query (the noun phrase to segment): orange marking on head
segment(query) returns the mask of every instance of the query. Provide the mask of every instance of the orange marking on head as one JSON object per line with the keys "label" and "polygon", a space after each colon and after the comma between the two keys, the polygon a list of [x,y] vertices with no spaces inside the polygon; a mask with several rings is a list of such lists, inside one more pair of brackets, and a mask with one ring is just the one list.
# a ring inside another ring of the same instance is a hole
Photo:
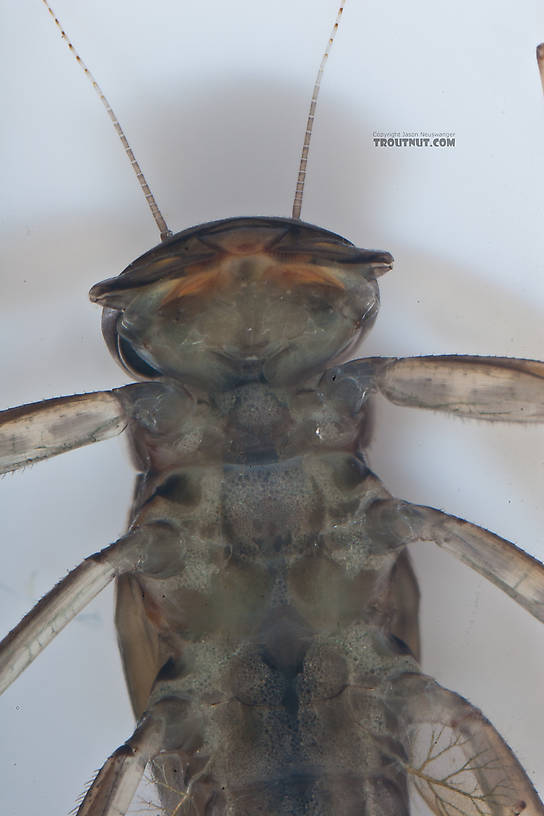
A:
{"label": "orange marking on head", "polygon": [[151,270],[162,270],[170,266],[174,268],[179,265],[179,259],[177,256],[167,255],[161,258],[160,257],[153,261],[151,268]]}
{"label": "orange marking on head", "polygon": [[197,294],[202,295],[210,292],[219,287],[221,276],[216,267],[214,269],[195,272],[184,277],[170,282],[167,293],[164,298],[161,305],[165,306],[174,301],[183,297]]}
{"label": "orange marking on head", "polygon": [[278,278],[285,285],[295,285],[318,284],[345,290],[345,285],[329,268],[321,266],[309,264],[297,264],[289,265],[283,264],[271,268],[268,272],[268,276]]}

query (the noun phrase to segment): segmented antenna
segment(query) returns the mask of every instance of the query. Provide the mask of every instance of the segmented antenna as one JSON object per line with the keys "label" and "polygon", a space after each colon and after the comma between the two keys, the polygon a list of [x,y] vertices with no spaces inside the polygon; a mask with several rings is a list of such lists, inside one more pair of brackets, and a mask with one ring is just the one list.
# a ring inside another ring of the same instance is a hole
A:
{"label": "segmented antenna", "polygon": [[537,46],[536,53],[537,61],[543,90],[544,92],[544,43],[542,43]]}
{"label": "segmented antenna", "polygon": [[171,237],[172,233],[166,223],[130,146],[123,130],[112,108],[99,85],[92,74],[83,61],[65,32],[59,20],[47,0],[42,0],[70,51],[90,82],[105,108],[138,180],[146,200],[160,233],[161,240],[164,241]]}
{"label": "segmented antenna", "polygon": [[320,64],[313,90],[307,122],[300,162],[295,194],[292,211],[292,219],[300,219],[309,150],[317,102],[322,78],[326,63],[338,29],[343,11],[347,0],[344,0],[338,11],[335,22],[328,40],[327,45]]}

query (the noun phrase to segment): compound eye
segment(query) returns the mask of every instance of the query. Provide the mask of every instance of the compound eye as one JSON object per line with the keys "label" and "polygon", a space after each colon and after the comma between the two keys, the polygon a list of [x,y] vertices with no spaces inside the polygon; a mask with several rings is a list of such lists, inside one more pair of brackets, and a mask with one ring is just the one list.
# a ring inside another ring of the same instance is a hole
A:
{"label": "compound eye", "polygon": [[125,369],[137,376],[144,379],[154,379],[161,376],[161,372],[155,369],[138,354],[126,339],[118,335],[118,359]]}

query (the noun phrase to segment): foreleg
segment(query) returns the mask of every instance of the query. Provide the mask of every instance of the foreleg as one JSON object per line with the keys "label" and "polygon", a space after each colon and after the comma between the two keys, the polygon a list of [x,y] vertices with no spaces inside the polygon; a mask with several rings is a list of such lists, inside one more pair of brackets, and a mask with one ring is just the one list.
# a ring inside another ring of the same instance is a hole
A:
{"label": "foreleg", "polygon": [[329,370],[325,373],[322,384],[333,390],[349,379],[359,390],[361,400],[374,391],[380,393],[394,404],[448,412],[461,417],[492,421],[525,422],[544,422],[544,362],[511,358],[450,355],[406,358],[372,358],[357,360]]}
{"label": "foreleg", "polygon": [[62,397],[21,406],[0,412],[0,473],[5,473],[76,448],[117,435],[125,429],[127,420],[122,402],[114,392],[101,392]]}
{"label": "foreleg", "polygon": [[497,421],[530,422],[544,422],[544,362],[511,358],[464,356],[444,356],[398,359],[385,366],[376,379],[378,390],[396,404],[450,412],[463,417]]}

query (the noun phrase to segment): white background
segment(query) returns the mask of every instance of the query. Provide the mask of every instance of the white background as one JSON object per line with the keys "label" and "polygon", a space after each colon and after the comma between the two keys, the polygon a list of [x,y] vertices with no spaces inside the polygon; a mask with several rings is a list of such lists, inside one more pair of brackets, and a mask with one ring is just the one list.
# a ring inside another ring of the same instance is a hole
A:
{"label": "white background", "polygon": [[[363,354],[476,353],[538,358],[544,356],[544,257],[543,253],[544,107],[533,51],[544,34],[544,9],[538,0],[451,3],[350,0],[323,82],[303,211],[304,220],[338,231],[359,245],[391,250],[397,262],[382,281],[382,313]],[[311,86],[336,10],[336,0],[308,0],[173,2],[58,0],[57,12],[114,106],[173,230],[211,219],[239,215],[289,215]],[[0,301],[1,407],[122,384],[127,380],[108,356],[100,336],[100,313],[85,298],[92,283],[114,275],[159,238],[105,114],[37,0],[2,1],[2,234],[3,258]],[[112,593],[106,592],[62,634],[5,695],[0,704],[2,815],[67,814],[90,775],[134,728],[120,671],[112,623]],[[512,745],[542,794],[544,790],[544,629],[525,612],[449,557],[423,544],[414,554],[423,590],[424,669],[480,706]],[[394,494],[444,509],[490,528],[544,559],[544,429],[469,423],[381,404],[370,462]],[[123,530],[133,479],[121,442],[114,439],[4,478],[0,486],[2,567],[0,578],[1,627],[6,632],[36,600],[84,556],[114,540]],[[376,149],[371,141],[373,130],[455,130],[456,149]]]}

